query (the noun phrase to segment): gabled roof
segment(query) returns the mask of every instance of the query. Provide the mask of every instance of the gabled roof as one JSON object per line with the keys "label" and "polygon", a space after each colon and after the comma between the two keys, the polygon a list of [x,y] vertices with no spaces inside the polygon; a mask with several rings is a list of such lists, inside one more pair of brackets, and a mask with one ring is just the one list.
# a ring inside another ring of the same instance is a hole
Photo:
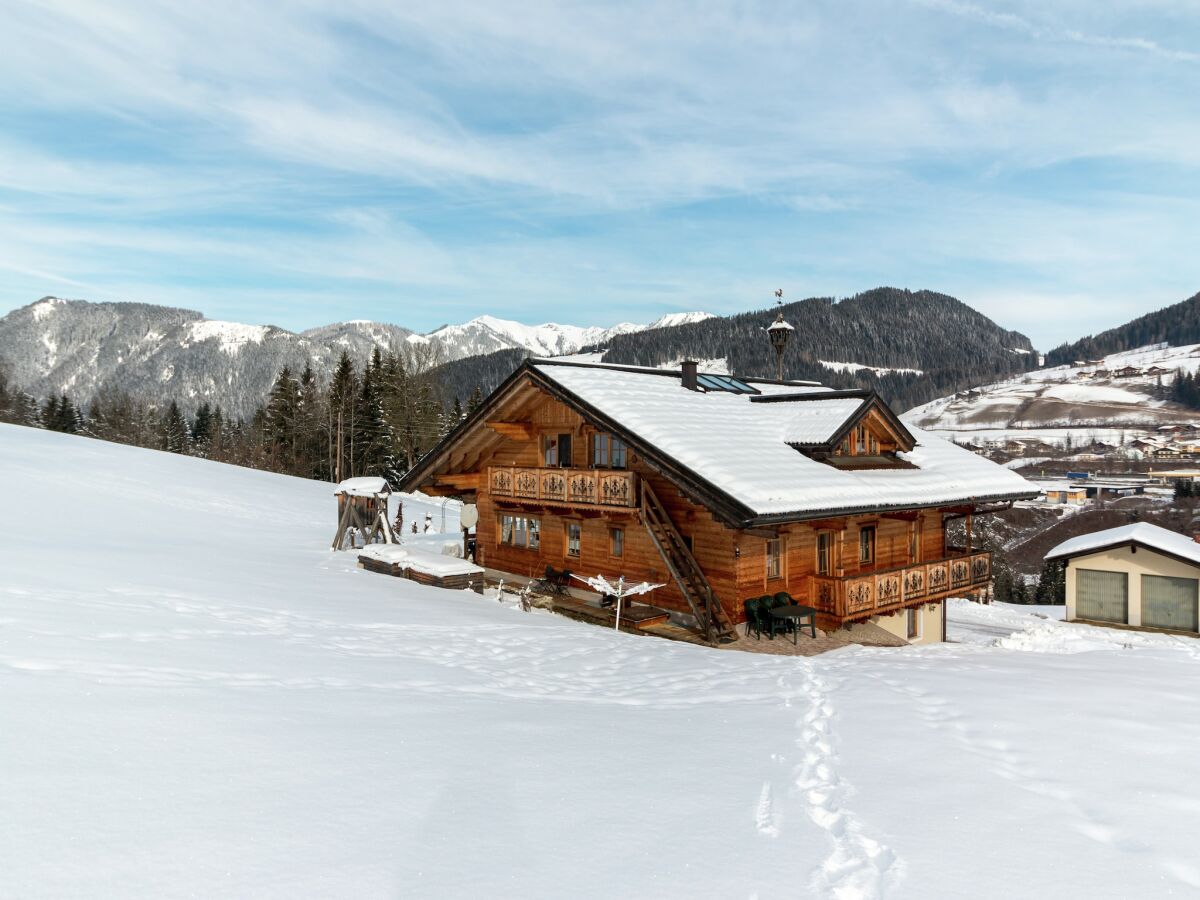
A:
{"label": "gabled roof", "polygon": [[336,486],[335,494],[344,494],[355,496],[371,497],[377,494],[390,493],[391,489],[385,478],[370,476],[364,476],[345,479]]}
{"label": "gabled roof", "polygon": [[[596,426],[620,435],[642,458],[730,524],[746,526],[867,512],[1034,498],[1039,492],[1020,476],[969,451],[915,429],[905,428],[875,395],[862,391],[833,391],[812,383],[743,379],[758,388],[759,395],[692,391],[683,386],[680,372],[530,358],[477,411],[407,475],[400,489],[414,490],[429,477],[460,434],[483,423],[518,381],[525,379],[576,410]],[[834,445],[863,416],[875,409],[907,439],[897,457],[906,465],[884,469],[836,469],[803,453],[796,448]]]}
{"label": "gabled roof", "polygon": [[1123,546],[1140,546],[1200,566],[1200,543],[1185,535],[1145,522],[1139,522],[1078,536],[1061,543],[1047,553],[1045,559],[1052,560],[1073,558]]}

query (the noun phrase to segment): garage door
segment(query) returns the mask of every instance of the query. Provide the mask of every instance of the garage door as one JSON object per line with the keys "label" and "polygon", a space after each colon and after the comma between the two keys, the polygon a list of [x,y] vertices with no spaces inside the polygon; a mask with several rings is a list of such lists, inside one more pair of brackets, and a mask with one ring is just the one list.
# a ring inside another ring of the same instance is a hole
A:
{"label": "garage door", "polygon": [[1177,630],[1196,632],[1200,623],[1198,619],[1198,588],[1200,584],[1196,579],[1143,575],[1141,581],[1142,601],[1142,625]]}
{"label": "garage door", "polygon": [[1076,574],[1076,617],[1089,620],[1122,623],[1128,623],[1128,577],[1126,573],[1113,572],[1085,569],[1077,569]]}

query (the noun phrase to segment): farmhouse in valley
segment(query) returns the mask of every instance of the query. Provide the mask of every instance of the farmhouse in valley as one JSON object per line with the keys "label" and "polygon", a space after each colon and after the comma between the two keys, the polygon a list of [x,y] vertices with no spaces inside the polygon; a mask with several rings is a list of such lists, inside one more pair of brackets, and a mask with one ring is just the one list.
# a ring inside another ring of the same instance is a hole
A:
{"label": "farmhouse in valley", "polygon": [[1194,633],[1200,630],[1200,522],[1193,522],[1196,540],[1143,521],[1072,538],[1055,547],[1045,556],[1048,561],[1061,561],[1066,567],[1066,603],[1068,619]]}
{"label": "farmhouse in valley", "polygon": [[[905,426],[873,391],[828,389],[812,382],[773,381],[704,373],[692,361],[668,370],[531,358],[519,368],[406,476],[399,489],[460,497],[478,505],[476,561],[491,570],[527,578],[542,576],[548,565],[582,574],[665,583],[652,598],[713,641],[730,639],[744,619],[743,601],[782,590],[817,610],[817,626],[826,630],[870,620],[906,639],[940,641],[944,635],[943,598],[986,591],[991,579],[991,555],[973,547],[973,520],[1039,493],[1018,475],[955,445]],[[965,522],[965,546],[948,546],[945,526],[956,519]]]}

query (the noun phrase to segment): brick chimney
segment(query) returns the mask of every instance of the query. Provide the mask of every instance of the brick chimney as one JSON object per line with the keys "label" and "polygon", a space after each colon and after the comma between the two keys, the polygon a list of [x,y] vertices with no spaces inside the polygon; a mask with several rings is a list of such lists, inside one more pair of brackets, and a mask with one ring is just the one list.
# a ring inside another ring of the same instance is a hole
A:
{"label": "brick chimney", "polygon": [[698,373],[698,362],[694,360],[685,360],[681,362],[682,382],[682,386],[688,390],[695,391],[699,390],[697,377]]}

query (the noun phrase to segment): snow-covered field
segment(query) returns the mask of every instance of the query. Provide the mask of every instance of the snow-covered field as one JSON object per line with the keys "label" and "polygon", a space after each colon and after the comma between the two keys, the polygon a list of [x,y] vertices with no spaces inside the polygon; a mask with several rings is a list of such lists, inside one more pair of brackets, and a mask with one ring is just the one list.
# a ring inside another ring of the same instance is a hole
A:
{"label": "snow-covered field", "polygon": [[[1155,346],[1108,355],[1102,362],[1079,366],[1062,366],[1040,369],[974,389],[971,393],[940,398],[906,412],[903,419],[940,436],[961,441],[1038,440],[1061,445],[1068,437],[1076,444],[1095,439],[1118,443],[1154,435],[1157,426],[1195,420],[1195,413],[1153,397],[1159,381],[1169,385],[1177,369],[1192,373],[1200,369],[1200,345]],[[1144,375],[1120,378],[1110,373],[1131,366],[1143,371]],[[1148,374],[1154,368],[1165,370],[1167,375]],[[1096,375],[1103,369],[1110,375]]]}
{"label": "snow-covered field", "polygon": [[335,509],[330,486],[12,426],[0,426],[0,891],[4,897],[948,897],[1188,897],[1200,890],[1195,835],[1200,832],[1199,642],[1064,625],[1017,608],[953,606],[950,636],[971,642],[897,650],[848,649],[814,659],[738,654],[611,632],[471,594],[427,588],[355,569],[352,555],[329,553]]}

